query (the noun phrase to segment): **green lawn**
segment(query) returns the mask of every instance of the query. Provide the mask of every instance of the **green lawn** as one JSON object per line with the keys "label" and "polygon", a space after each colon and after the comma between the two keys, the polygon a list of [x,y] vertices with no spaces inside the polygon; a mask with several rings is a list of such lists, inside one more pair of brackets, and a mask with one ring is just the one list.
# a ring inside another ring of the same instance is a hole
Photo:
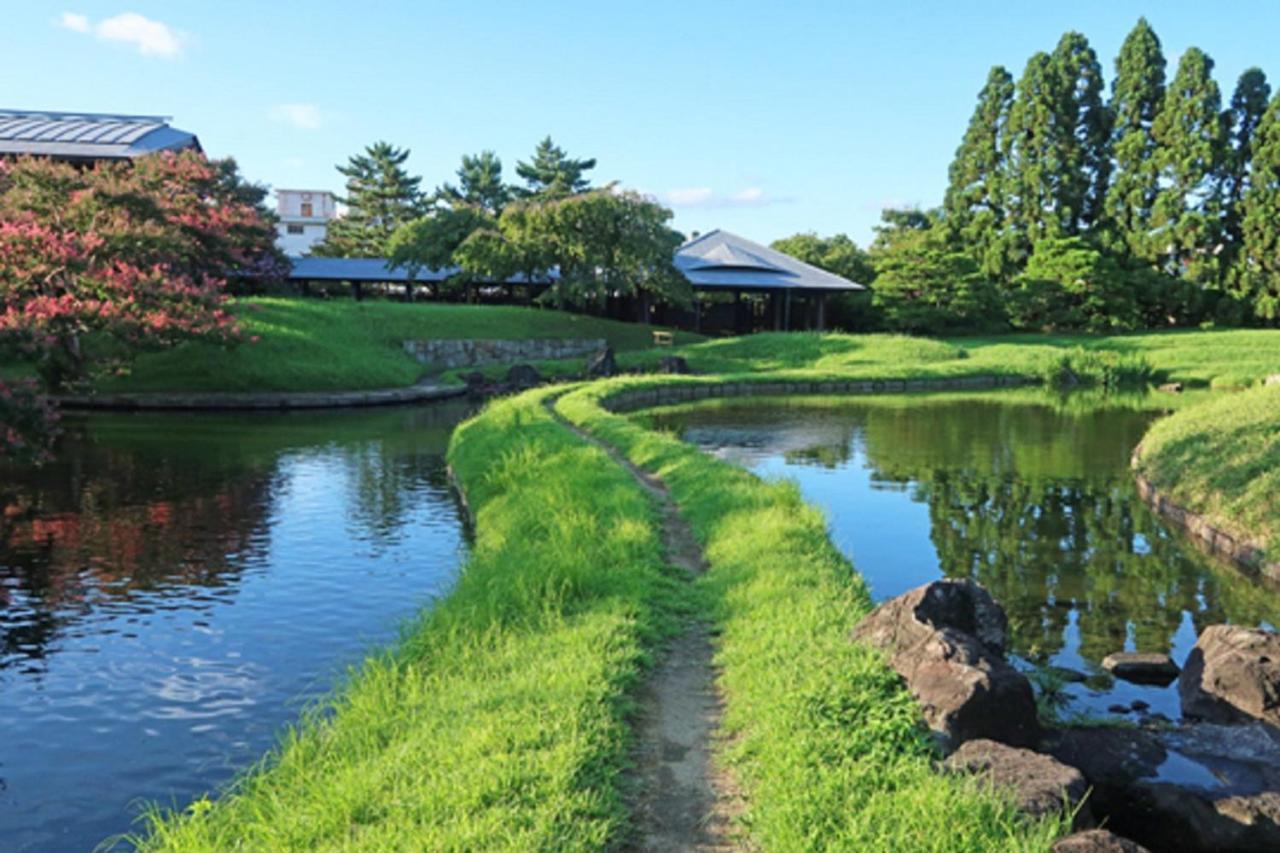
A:
{"label": "green lawn", "polygon": [[[233,307],[247,336],[257,336],[259,341],[228,348],[194,343],[137,358],[130,375],[102,381],[97,389],[106,392],[217,391],[314,391],[369,389],[413,384],[425,369],[402,349],[406,339],[442,339],[605,338],[619,352],[652,347],[652,327],[534,308],[340,300],[330,301],[272,298],[238,300]],[[697,341],[701,336],[679,332],[677,341]]]}
{"label": "green lawn", "polygon": [[1280,536],[1280,386],[1272,386],[1219,397],[1180,411],[1155,423],[1143,439],[1139,469],[1164,493],[1178,503],[1212,519],[1215,525],[1239,538],[1256,541],[1268,550],[1269,559],[1275,560]]}

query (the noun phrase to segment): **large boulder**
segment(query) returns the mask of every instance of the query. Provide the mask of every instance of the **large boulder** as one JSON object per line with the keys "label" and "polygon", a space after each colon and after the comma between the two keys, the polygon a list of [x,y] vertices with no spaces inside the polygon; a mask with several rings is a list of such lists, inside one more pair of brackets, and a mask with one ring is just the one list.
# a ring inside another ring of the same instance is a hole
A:
{"label": "large boulder", "polygon": [[1148,853],[1147,849],[1135,842],[1104,829],[1091,829],[1061,838],[1051,847],[1051,853]]}
{"label": "large boulder", "polygon": [[506,382],[517,389],[525,389],[534,387],[542,381],[541,375],[537,369],[531,365],[525,364],[516,364],[509,368],[506,375]]}
{"label": "large boulder", "polygon": [[587,378],[599,378],[615,376],[618,372],[614,350],[607,346],[588,357],[585,371]]}
{"label": "large boulder", "polygon": [[993,787],[1007,790],[1012,794],[1021,811],[1036,818],[1057,814],[1065,809],[1074,814],[1076,826],[1085,827],[1093,824],[1089,809],[1083,802],[1088,791],[1086,779],[1080,771],[1047,755],[985,739],[967,741],[943,763],[948,770],[978,775]]}
{"label": "large boulder", "polygon": [[659,359],[658,367],[660,373],[671,374],[689,374],[691,371],[686,359],[679,356],[664,356]]}
{"label": "large boulder", "polygon": [[968,580],[941,580],[922,586],[881,604],[853,630],[853,639],[883,650],[920,705],[926,722],[940,737],[943,747],[950,749],[967,740],[987,738],[1015,746],[1034,746],[1041,734],[1032,690],[1028,679],[1003,660],[1007,625],[1005,614],[983,588]]}
{"label": "large boulder", "polygon": [[1280,633],[1222,624],[1206,627],[1186,661],[1179,686],[1182,711],[1185,717],[1227,723],[1258,719],[1280,728]]}

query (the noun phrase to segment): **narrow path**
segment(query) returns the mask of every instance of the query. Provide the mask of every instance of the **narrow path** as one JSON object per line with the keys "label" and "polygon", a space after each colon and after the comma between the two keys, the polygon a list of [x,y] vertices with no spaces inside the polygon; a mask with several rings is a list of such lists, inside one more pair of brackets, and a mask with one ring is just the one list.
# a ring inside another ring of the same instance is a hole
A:
{"label": "narrow path", "polygon": [[[722,851],[742,849],[734,835],[733,822],[743,803],[728,774],[714,765],[712,754],[722,707],[714,685],[713,649],[705,624],[692,619],[669,645],[643,688],[636,727],[637,743],[634,755],[636,791],[631,801],[637,832],[630,849],[649,851]],[[697,542],[660,479],[630,462],[617,450],[559,415],[551,398],[546,404],[552,415],[570,431],[609,454],[614,461],[630,473],[655,502],[661,514],[661,536],[668,562],[692,574],[704,572],[705,562]]]}

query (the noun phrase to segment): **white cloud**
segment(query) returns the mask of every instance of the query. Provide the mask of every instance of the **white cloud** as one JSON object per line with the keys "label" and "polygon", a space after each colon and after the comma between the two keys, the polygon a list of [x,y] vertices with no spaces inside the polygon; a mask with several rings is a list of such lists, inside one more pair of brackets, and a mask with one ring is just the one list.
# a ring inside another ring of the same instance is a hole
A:
{"label": "white cloud", "polygon": [[271,118],[275,121],[290,125],[296,128],[306,130],[314,130],[319,128],[323,122],[321,113],[318,107],[312,104],[295,103],[275,105],[271,110]]}
{"label": "white cloud", "polygon": [[161,22],[134,12],[126,12],[103,19],[93,25],[86,15],[64,11],[55,23],[64,29],[83,34],[91,34],[100,40],[128,45],[136,49],[141,55],[171,59],[180,56],[187,41],[186,35]]}
{"label": "white cloud", "polygon": [[88,17],[84,15],[70,12],[63,12],[57,21],[57,25],[63,28],[74,32],[83,33],[88,33],[90,30],[90,23]]}
{"label": "white cloud", "polygon": [[675,207],[723,208],[734,207],[757,207],[789,202],[793,199],[772,196],[758,186],[751,186],[731,193],[719,193],[708,187],[686,188],[674,189],[658,195],[662,200]]}

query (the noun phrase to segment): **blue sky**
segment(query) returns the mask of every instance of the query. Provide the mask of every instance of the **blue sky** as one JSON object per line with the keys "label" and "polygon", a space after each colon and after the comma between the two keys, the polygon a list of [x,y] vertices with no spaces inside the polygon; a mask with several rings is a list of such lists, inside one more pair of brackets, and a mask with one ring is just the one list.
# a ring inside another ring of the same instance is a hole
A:
{"label": "blue sky", "polygon": [[197,133],[210,155],[234,155],[251,178],[274,186],[341,189],[334,164],[378,138],[412,149],[410,165],[430,187],[452,177],[461,153],[493,148],[508,171],[547,133],[573,154],[598,157],[597,181],[613,180],[656,195],[676,211],[675,226],[686,231],[723,227],[764,242],[798,231],[845,232],[865,244],[884,205],[937,205],[944,191],[946,170],[989,66],[1002,62],[1017,75],[1032,51],[1051,48],[1063,31],[1076,28],[1089,37],[1111,76],[1115,52],[1138,16],[1146,14],[1161,38],[1172,68],[1179,53],[1194,43],[1214,57],[1225,100],[1242,70],[1254,64],[1280,79],[1280,2],[1080,2],[1055,4],[999,2],[758,3],[646,2],[249,2],[70,2],[5,4],[5,49],[0,55],[0,107],[171,115],[176,126]]}

